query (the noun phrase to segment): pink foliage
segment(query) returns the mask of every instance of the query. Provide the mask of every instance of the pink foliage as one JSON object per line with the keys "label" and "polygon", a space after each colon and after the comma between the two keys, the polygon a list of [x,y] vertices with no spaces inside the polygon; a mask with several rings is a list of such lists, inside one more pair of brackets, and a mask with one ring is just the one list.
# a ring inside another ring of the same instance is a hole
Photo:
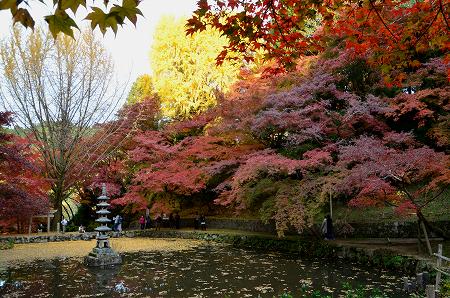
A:
{"label": "pink foliage", "polygon": [[[205,189],[208,181],[212,177],[230,169],[235,167],[241,154],[249,152],[251,147],[242,146],[238,147],[228,143],[222,138],[206,136],[188,137],[176,144],[172,145],[165,143],[163,145],[158,141],[147,140],[146,138],[156,136],[160,140],[159,134],[146,134],[139,136],[141,144],[148,144],[152,145],[139,147],[142,155],[147,157],[138,160],[143,163],[147,166],[137,171],[133,180],[133,184],[137,186],[140,192],[147,190],[154,192],[169,192],[184,195],[191,195],[199,192]],[[137,162],[136,157],[132,161]],[[133,150],[130,154],[134,154]]]}
{"label": "pink foliage", "polygon": [[299,162],[301,166],[302,169],[312,170],[320,168],[326,165],[328,165],[332,163],[332,161],[331,152],[326,150],[318,149],[315,149],[308,151],[303,154],[303,159]]}
{"label": "pink foliage", "polygon": [[[154,103],[147,103],[150,117],[139,117],[137,125],[127,116],[123,120],[129,127],[127,142],[121,149],[120,163],[109,161],[106,168],[114,174],[109,175],[101,171],[99,176],[111,183],[119,185],[125,181],[130,181],[126,195],[114,201],[118,204],[131,204],[141,209],[148,205],[151,194],[168,192],[175,197],[184,198],[214,192],[212,198],[216,204],[246,209],[244,193],[266,176],[277,185],[285,179],[299,188],[293,192],[277,189],[270,199],[274,201],[272,213],[279,231],[283,232],[292,226],[300,231],[312,222],[312,215],[322,206],[324,196],[341,194],[349,199],[352,206],[377,206],[385,204],[396,205],[399,211],[416,209],[425,204],[442,189],[450,185],[449,158],[445,153],[447,149],[448,113],[450,109],[449,87],[440,83],[447,70],[443,59],[433,59],[421,66],[412,76],[416,88],[428,78],[436,79],[433,89],[420,90],[413,94],[400,93],[392,98],[369,94],[384,83],[377,80],[377,70],[373,70],[375,82],[368,82],[365,77],[361,83],[369,85],[357,90],[358,82],[354,83],[347,69],[356,60],[352,50],[339,51],[334,58],[308,57],[301,61],[304,68],[290,75],[280,75],[271,79],[263,78],[258,74],[244,73],[246,80],[239,81],[229,95],[220,99],[217,106],[190,120],[174,122],[162,129],[151,125],[156,120]],[[423,134],[436,142],[427,147],[414,137],[419,128],[429,130]],[[153,208],[168,212],[163,205],[166,201],[157,202]],[[129,113],[139,115],[139,108],[130,108]]]}
{"label": "pink foliage", "polygon": [[93,190],[97,190],[97,193],[100,193],[104,184],[106,186],[107,194],[110,197],[115,197],[119,195],[120,195],[120,193],[121,185],[119,184],[108,182],[102,182],[106,180],[104,179],[100,179],[102,180],[94,182],[88,187]]}
{"label": "pink foliage", "polygon": [[[394,134],[390,134],[385,140],[368,137],[362,137],[355,141],[353,145],[342,146],[338,165],[345,176],[341,181],[339,188],[351,195],[355,196],[351,203],[353,205],[375,205],[381,203],[387,203],[397,206],[404,206],[411,203],[417,207],[427,205],[429,201],[436,198],[435,194],[439,193],[439,189],[447,187],[450,183],[449,157],[441,152],[437,152],[427,147],[410,147],[406,149],[400,148],[387,147],[386,144],[390,143]],[[406,144],[411,142],[405,134],[399,134],[399,137],[406,137]]]}
{"label": "pink foliage", "polygon": [[299,160],[293,160],[275,153],[271,150],[264,150],[247,156],[246,160],[236,172],[233,178],[233,187],[237,187],[257,178],[262,174],[269,175],[279,174],[292,175],[302,166]]}
{"label": "pink foliage", "polygon": [[391,107],[392,110],[385,114],[397,121],[402,117],[408,117],[419,122],[419,127],[436,118],[438,113],[429,103],[431,101],[434,105],[438,104],[440,109],[450,113],[450,87],[443,88],[429,89],[421,90],[413,94],[401,93],[395,97]]}
{"label": "pink foliage", "polygon": [[133,191],[133,187],[132,186],[129,192],[128,192],[122,197],[112,200],[111,203],[113,205],[117,205],[121,206],[130,205],[132,206],[134,212],[139,211],[145,210],[147,208],[148,202],[139,192],[135,191]]}
{"label": "pink foliage", "polygon": [[164,213],[168,214],[172,212],[173,211],[166,201],[164,201],[158,200],[152,204],[152,208],[150,210],[151,213],[156,214],[160,214]]}

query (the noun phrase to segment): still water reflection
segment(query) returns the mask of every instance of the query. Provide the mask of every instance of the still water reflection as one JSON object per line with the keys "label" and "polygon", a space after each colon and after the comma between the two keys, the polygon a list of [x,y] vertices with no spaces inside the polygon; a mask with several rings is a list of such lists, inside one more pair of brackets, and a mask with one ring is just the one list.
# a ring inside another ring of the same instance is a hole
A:
{"label": "still water reflection", "polygon": [[56,259],[49,261],[39,261],[2,268],[0,272],[0,297],[122,297],[126,296],[155,297],[277,297],[283,293],[288,292],[299,298],[303,287],[309,294],[314,290],[319,290],[323,293],[329,293],[336,297],[342,294],[342,283],[346,281],[354,286],[361,285],[367,288],[379,288],[390,297],[408,297],[399,291],[400,277],[394,274],[376,269],[367,269],[355,264],[345,263],[339,260],[328,261],[322,260],[303,260],[284,254],[262,253],[237,249],[226,246],[202,246],[192,250],[163,252],[137,252],[124,254],[124,264],[115,268],[103,269],[90,269],[83,266],[80,258]]}

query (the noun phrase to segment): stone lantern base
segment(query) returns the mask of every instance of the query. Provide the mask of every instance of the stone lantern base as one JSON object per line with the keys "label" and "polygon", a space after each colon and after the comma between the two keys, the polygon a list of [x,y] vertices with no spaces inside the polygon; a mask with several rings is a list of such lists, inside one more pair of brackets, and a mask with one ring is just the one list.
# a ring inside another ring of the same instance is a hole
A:
{"label": "stone lantern base", "polygon": [[120,255],[110,248],[109,247],[99,248],[95,247],[93,250],[89,255],[84,258],[84,261],[85,265],[93,267],[106,266],[116,265],[122,263],[122,259]]}

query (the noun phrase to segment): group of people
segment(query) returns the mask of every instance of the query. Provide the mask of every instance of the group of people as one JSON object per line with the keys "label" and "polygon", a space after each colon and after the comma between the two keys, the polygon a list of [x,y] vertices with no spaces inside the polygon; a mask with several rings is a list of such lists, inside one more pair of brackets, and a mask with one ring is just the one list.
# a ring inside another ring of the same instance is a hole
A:
{"label": "group of people", "polygon": [[[181,220],[180,216],[177,211],[174,216],[172,212],[168,217],[166,213],[160,213],[156,214],[154,220],[154,224],[155,230],[159,230],[162,227],[180,229],[180,224]],[[151,216],[148,213],[144,218],[143,214],[139,219],[140,228],[141,230],[151,228],[152,226]]]}
{"label": "group of people", "polygon": [[37,227],[37,232],[40,233],[45,231],[45,228],[43,224],[41,223],[39,223]]}
{"label": "group of people", "polygon": [[203,214],[199,215],[198,211],[194,220],[194,227],[197,231],[197,229],[206,230],[206,218]]}
{"label": "group of people", "polygon": [[122,231],[122,227],[123,217],[119,214],[114,217],[113,218],[113,231],[118,232]]}
{"label": "group of people", "polygon": [[[68,220],[64,218],[61,221],[61,225],[62,229],[61,232],[64,233],[66,232],[66,228],[68,224]],[[78,232],[81,233],[85,233],[85,227],[81,224],[78,229]]]}
{"label": "group of people", "polygon": [[[122,227],[123,217],[120,215],[116,215],[118,216],[113,217],[113,225],[112,227],[113,231],[118,232],[122,231]],[[69,222],[66,218],[63,218],[60,223],[61,225],[61,232],[64,233],[66,232],[66,228]],[[78,228],[78,232],[81,233],[85,233],[86,231],[85,227],[81,224]],[[45,227],[41,224],[39,224],[38,227],[38,232],[42,232],[44,228]]]}
{"label": "group of people", "polygon": [[[180,216],[177,211],[175,215],[171,213],[168,217],[166,213],[159,213],[155,216],[154,220],[154,224],[155,230],[160,230],[161,227],[164,227],[180,229],[180,224],[181,220]],[[321,231],[326,241],[327,240],[334,240],[335,238],[333,224],[331,216],[327,214],[324,219],[321,226]],[[202,213],[200,216],[197,211],[194,221],[194,229],[206,230],[206,218]],[[148,213],[144,218],[143,214],[139,219],[140,229],[142,230],[147,229],[152,227],[151,217]],[[113,231],[119,232],[122,231],[122,225],[123,219],[121,215],[116,215],[113,219]],[[64,217],[61,221],[62,233],[65,233],[68,222]],[[85,229],[83,225],[80,225],[78,230],[80,233],[84,233]],[[44,228],[42,224],[39,224],[38,228],[38,232],[42,232]]]}

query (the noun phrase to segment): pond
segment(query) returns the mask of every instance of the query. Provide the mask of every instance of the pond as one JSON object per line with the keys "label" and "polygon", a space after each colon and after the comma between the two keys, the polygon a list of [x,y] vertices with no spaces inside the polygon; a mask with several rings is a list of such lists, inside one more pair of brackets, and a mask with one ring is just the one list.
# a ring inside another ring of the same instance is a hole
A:
{"label": "pond", "polygon": [[343,295],[343,283],[347,282],[354,287],[361,285],[367,289],[378,288],[390,297],[409,297],[400,291],[401,277],[394,273],[376,269],[371,269],[338,260],[304,260],[291,255],[276,253],[264,253],[239,249],[228,246],[203,244],[180,250],[160,250],[123,252],[124,263],[117,267],[105,269],[91,269],[84,266],[81,258],[76,256],[19,262],[3,263],[0,268],[0,297],[122,297],[127,296],[150,297],[278,297],[284,293],[290,293],[295,297],[301,297],[301,293],[311,293],[315,290],[336,297]]}

